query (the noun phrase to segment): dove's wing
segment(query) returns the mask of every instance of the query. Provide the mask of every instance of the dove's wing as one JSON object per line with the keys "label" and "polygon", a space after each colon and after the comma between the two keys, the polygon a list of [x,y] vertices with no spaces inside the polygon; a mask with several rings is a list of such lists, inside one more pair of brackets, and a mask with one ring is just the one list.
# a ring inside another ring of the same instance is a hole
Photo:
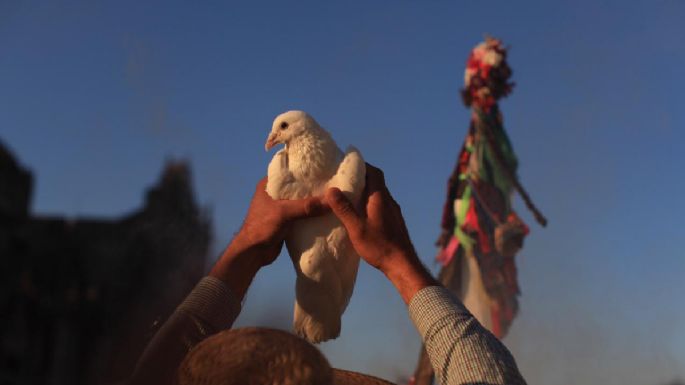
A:
{"label": "dove's wing", "polygon": [[266,191],[272,199],[299,199],[311,196],[307,186],[297,180],[289,169],[288,164],[288,155],[285,149],[281,149],[273,157],[268,167]]}
{"label": "dove's wing", "polygon": [[[359,261],[359,257],[352,246],[347,233],[341,224],[329,234],[327,241],[333,251],[335,258],[336,272],[340,282],[342,291],[341,314],[346,307],[351,297],[356,279]],[[366,166],[365,162],[360,153],[355,147],[349,146],[342,161],[339,166],[337,172],[328,183],[328,187],[337,187],[345,194],[348,199],[356,205],[360,200],[365,186]]]}
{"label": "dove's wing", "polygon": [[284,199],[288,198],[282,190],[284,185],[291,184],[294,180],[292,173],[288,170],[287,163],[287,154],[284,149],[282,149],[276,153],[269,164],[267,174],[267,180],[266,191],[272,199]]}
{"label": "dove's wing", "polygon": [[336,174],[328,182],[327,187],[338,187],[355,205],[359,202],[365,186],[365,180],[366,164],[359,151],[354,146],[349,146],[346,151],[345,155],[338,167]]}

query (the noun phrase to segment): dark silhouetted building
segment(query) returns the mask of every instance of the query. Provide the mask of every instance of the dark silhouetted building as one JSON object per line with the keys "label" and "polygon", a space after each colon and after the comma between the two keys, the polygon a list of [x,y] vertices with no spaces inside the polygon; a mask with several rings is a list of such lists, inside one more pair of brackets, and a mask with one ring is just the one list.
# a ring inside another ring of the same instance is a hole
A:
{"label": "dark silhouetted building", "polygon": [[0,384],[48,384],[52,385],[105,384],[120,380],[130,373],[140,353],[156,329],[202,276],[209,247],[211,231],[208,215],[197,206],[192,189],[189,166],[183,162],[168,162],[157,184],[148,190],[143,208],[117,219],[95,218],[66,219],[32,214],[30,209],[33,181],[32,174],[21,166],[0,142]]}

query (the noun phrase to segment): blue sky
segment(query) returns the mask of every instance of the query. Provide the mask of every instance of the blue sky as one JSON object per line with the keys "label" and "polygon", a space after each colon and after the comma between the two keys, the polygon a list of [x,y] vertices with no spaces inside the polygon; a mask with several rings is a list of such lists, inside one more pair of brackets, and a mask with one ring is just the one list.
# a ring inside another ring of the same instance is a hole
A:
{"label": "blue sky", "polygon": [[[239,227],[255,183],[264,174],[271,155],[262,150],[274,116],[288,109],[305,109],[331,131],[340,145],[355,144],[370,162],[384,168],[390,189],[403,208],[413,241],[426,264],[437,271],[432,261],[446,183],[468,123],[469,113],[460,103],[458,92],[468,51],[488,32],[512,46],[509,58],[517,85],[512,95],[501,103],[507,128],[521,162],[520,177],[551,223],[547,229],[538,228],[517,197],[515,205],[533,229],[518,260],[522,310],[506,340],[530,384],[658,384],[685,375],[685,282],[685,253],[682,246],[685,185],[682,177],[685,116],[682,106],[685,58],[685,2],[681,0],[627,1],[507,2],[408,1],[294,2],[272,1],[217,2],[61,1],[0,1],[0,137],[36,175],[33,212],[73,217],[121,215],[142,205],[142,191],[155,182],[166,158],[190,159],[199,201],[212,210],[217,253]],[[379,273],[364,265],[338,340],[322,345],[333,365],[394,379],[412,372],[420,344],[399,297]],[[261,272],[249,295],[238,324],[288,325],[291,316],[294,276],[287,256]]]}

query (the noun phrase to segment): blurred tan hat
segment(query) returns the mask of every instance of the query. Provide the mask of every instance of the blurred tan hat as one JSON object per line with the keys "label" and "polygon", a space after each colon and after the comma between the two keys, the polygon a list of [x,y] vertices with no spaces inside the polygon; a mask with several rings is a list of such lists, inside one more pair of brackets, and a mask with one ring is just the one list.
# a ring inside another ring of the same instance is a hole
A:
{"label": "blurred tan hat", "polygon": [[372,376],[350,371],[339,369],[333,369],[333,385],[394,385],[394,384],[385,380]]}
{"label": "blurred tan hat", "polygon": [[249,327],[223,331],[208,338],[192,349],[184,359],[179,369],[179,385],[186,385],[351,385],[393,385],[390,382],[371,376],[349,371],[331,368],[327,360],[317,348],[303,339],[285,331],[273,329]]}

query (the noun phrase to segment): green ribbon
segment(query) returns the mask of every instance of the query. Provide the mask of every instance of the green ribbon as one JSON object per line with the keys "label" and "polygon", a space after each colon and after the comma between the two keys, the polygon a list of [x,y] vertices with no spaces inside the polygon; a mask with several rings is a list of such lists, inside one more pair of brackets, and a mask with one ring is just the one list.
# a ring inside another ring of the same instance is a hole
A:
{"label": "green ribbon", "polygon": [[[470,184],[467,184],[464,190],[463,194],[461,198],[461,203],[459,209],[457,213],[457,221],[454,232],[455,237],[458,239],[460,244],[469,252],[472,248],[475,241],[460,228],[465,223],[465,219],[470,205],[470,200],[472,193],[472,188]],[[468,178],[468,175],[462,174],[458,177],[462,180]]]}

